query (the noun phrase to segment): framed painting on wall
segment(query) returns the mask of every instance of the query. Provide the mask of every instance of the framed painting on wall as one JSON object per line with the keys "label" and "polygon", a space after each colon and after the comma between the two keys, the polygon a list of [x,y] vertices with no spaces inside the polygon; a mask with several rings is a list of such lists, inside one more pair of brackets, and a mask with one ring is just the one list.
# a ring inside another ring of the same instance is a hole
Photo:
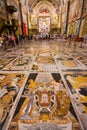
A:
{"label": "framed painting on wall", "polygon": [[82,1],[80,0],[76,0],[78,1],[74,0],[70,2],[70,6],[69,19],[69,23],[71,23],[71,22],[76,20],[80,18],[81,14],[82,6]]}
{"label": "framed painting on wall", "polygon": [[83,11],[83,18],[86,14],[87,16],[87,0],[84,0],[84,3],[83,8],[84,6]]}
{"label": "framed painting on wall", "polygon": [[2,18],[6,19],[7,15],[6,13],[4,0],[0,0],[0,18]]}

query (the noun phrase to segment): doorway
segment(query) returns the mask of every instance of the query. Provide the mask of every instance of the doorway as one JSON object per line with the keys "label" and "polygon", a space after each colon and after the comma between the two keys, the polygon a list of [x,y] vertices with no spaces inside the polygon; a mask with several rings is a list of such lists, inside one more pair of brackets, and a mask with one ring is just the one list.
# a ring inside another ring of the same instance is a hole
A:
{"label": "doorway", "polygon": [[39,17],[39,23],[38,21],[39,27],[39,32],[42,36],[43,37],[44,37],[49,34],[50,30],[51,22],[50,21],[50,17]]}

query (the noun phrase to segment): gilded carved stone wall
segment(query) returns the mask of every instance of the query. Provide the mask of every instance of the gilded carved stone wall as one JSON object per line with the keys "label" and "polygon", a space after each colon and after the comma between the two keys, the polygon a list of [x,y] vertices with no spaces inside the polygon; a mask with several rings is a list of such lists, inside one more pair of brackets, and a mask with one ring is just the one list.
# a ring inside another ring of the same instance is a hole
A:
{"label": "gilded carved stone wall", "polygon": [[87,25],[87,17],[85,17],[82,21],[81,25],[80,34],[81,37],[84,37],[85,34],[87,34],[87,27],[86,29]]}

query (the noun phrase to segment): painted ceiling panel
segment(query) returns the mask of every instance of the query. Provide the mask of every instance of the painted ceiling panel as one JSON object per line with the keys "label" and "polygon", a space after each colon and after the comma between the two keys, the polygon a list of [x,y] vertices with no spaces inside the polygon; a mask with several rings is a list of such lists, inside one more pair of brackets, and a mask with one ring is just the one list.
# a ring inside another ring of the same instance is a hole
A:
{"label": "painted ceiling panel", "polygon": [[58,8],[60,6],[61,2],[61,0],[28,0],[29,7],[32,9],[41,1],[48,1],[56,8]]}

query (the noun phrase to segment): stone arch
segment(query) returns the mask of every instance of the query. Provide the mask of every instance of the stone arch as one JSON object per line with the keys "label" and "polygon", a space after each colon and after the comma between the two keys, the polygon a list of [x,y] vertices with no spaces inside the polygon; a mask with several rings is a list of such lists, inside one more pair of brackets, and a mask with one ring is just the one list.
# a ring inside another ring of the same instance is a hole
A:
{"label": "stone arch", "polygon": [[46,0],[42,0],[44,1],[41,1],[35,6],[33,10],[33,14],[36,14],[38,17],[40,8],[45,7],[48,9],[49,9],[50,13],[50,16],[54,15],[56,12],[56,8],[54,8],[54,7],[51,3]]}

